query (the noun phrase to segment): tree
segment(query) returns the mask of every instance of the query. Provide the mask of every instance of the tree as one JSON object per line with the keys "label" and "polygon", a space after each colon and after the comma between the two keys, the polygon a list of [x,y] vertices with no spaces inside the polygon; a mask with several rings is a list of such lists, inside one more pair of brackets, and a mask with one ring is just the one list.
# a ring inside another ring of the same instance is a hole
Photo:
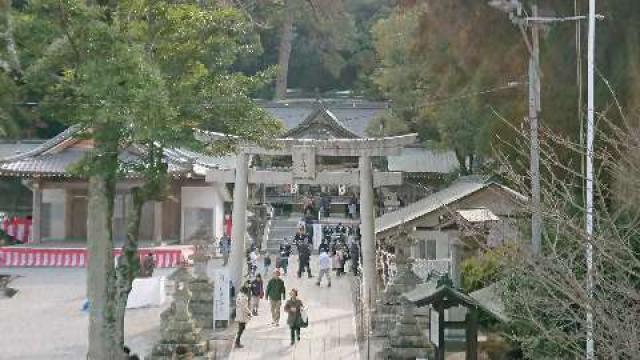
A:
{"label": "tree", "polygon": [[[292,52],[296,36],[303,34],[303,43],[308,44],[317,51],[313,54],[320,58],[323,65],[329,72],[335,75],[341,71],[345,64],[341,52],[348,49],[351,43],[353,24],[349,13],[345,11],[344,0],[271,0],[260,3],[239,0],[235,2],[235,6],[248,9],[252,15],[252,19],[261,24],[263,28],[263,41],[271,41],[266,39],[272,37],[277,38],[277,54],[274,60],[277,64],[274,99],[282,99],[286,97]],[[273,28],[279,29],[274,34]],[[270,63],[270,59],[266,62]]]}
{"label": "tree", "polygon": [[[638,358],[640,354],[638,346],[640,281],[640,237],[638,233],[640,210],[637,205],[627,206],[621,196],[632,193],[633,179],[640,178],[640,164],[637,157],[624,154],[638,154],[640,141],[637,127],[619,128],[604,118],[600,123],[597,135],[599,145],[595,151],[596,164],[595,193],[596,202],[594,235],[591,239],[585,232],[585,212],[581,186],[575,187],[571,184],[583,184],[586,178],[579,172],[572,172],[575,181],[567,181],[554,174],[566,172],[567,166],[555,150],[559,148],[575,153],[577,157],[585,156],[584,147],[545,129],[541,164],[547,168],[542,180],[542,205],[545,228],[541,254],[533,254],[526,243],[521,243],[497,258],[500,269],[498,287],[508,315],[513,321],[505,330],[507,336],[520,345],[526,358],[537,359],[572,359],[583,356],[586,336],[586,312],[591,311],[594,317],[595,327],[594,338],[597,357],[617,359]],[[588,242],[593,245],[593,270],[595,286],[591,297],[586,281],[585,246]],[[528,179],[512,169],[507,161],[503,161],[509,181],[519,190],[528,189]],[[611,176],[624,179],[614,194],[604,180]],[[528,148],[517,148],[526,154]]]}
{"label": "tree", "polygon": [[[79,127],[94,143],[93,151],[73,170],[89,179],[88,248],[90,257],[87,280],[87,287],[90,309],[88,359],[114,359],[122,356],[125,307],[133,279],[138,273],[137,239],[140,211],[145,201],[162,199],[168,176],[163,157],[164,149],[173,146],[202,146],[194,140],[193,128],[211,129],[237,135],[239,139],[260,142],[274,137],[280,125],[254,105],[249,96],[252,89],[269,82],[268,73],[252,77],[229,72],[236,58],[253,51],[251,29],[242,13],[229,8],[210,8],[193,3],[126,1],[106,6],[86,4],[78,0],[57,1],[43,0],[30,4],[22,13],[26,19],[43,23],[53,29],[44,37],[51,46],[35,46],[34,65],[24,79],[26,88],[36,93],[41,99],[39,110]],[[111,223],[116,182],[124,176],[138,176],[143,184],[133,190],[134,207],[123,252],[116,270],[113,265]],[[141,157],[131,164],[118,157],[120,150],[141,149]],[[216,151],[232,148],[234,137]]]}
{"label": "tree", "polygon": [[[517,110],[521,101],[513,96],[503,97],[484,90],[495,88],[497,83],[504,86],[509,78],[518,79],[520,75],[504,76],[505,71],[517,73],[519,62],[510,57],[504,58],[500,51],[505,49],[512,54],[520,49],[509,37],[504,45],[500,43],[501,37],[476,39],[472,34],[477,31],[476,27],[491,26],[512,30],[509,21],[479,10],[486,4],[432,1],[420,5],[406,4],[397,7],[386,19],[380,20],[372,27],[380,66],[373,74],[373,80],[383,95],[391,99],[393,113],[419,134],[421,139],[455,151],[462,173],[473,173],[474,159],[489,154],[491,137],[477,135],[490,132],[501,122],[495,121],[492,108],[509,116]],[[482,53],[484,43],[494,48],[491,53]]]}
{"label": "tree", "polygon": [[368,125],[366,129],[367,136],[378,137],[391,136],[398,135],[402,135],[407,134],[409,130],[406,124],[396,116],[389,112],[385,112],[373,119]]}

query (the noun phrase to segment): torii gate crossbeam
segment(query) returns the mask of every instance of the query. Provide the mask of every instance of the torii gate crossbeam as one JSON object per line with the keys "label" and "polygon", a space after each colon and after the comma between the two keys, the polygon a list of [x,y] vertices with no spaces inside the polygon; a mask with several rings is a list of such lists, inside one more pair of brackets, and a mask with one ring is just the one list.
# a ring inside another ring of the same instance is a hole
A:
{"label": "torii gate crossbeam", "polygon": [[[400,154],[402,148],[415,142],[417,134],[410,134],[400,136],[377,138],[339,139],[276,139],[273,149],[268,149],[252,144],[240,144],[235,169],[209,170],[206,178],[208,182],[234,182],[232,225],[232,248],[230,262],[231,279],[235,287],[240,288],[244,261],[248,183],[281,184],[339,184],[360,185],[361,240],[363,275],[363,293],[364,303],[368,309],[372,308],[377,295],[376,247],[374,223],[374,186],[399,185],[402,181],[401,173],[372,171],[371,156],[384,156]],[[249,169],[249,156],[254,154],[271,155],[291,155],[293,159],[293,168],[289,171],[262,171]],[[315,172],[315,156],[358,157],[360,162],[357,170]],[[199,132],[199,137],[209,142],[228,137],[222,134]]]}

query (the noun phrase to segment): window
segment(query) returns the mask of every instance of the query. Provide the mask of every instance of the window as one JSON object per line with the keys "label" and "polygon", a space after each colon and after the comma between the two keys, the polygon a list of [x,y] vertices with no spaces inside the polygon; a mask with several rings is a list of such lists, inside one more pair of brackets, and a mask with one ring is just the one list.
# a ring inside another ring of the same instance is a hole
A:
{"label": "window", "polygon": [[422,258],[422,259],[426,258],[426,241],[420,241],[418,244],[418,258]]}
{"label": "window", "polygon": [[436,248],[437,250],[437,244],[436,240],[426,240],[425,243],[426,251],[425,258],[429,260],[435,260],[437,257]]}

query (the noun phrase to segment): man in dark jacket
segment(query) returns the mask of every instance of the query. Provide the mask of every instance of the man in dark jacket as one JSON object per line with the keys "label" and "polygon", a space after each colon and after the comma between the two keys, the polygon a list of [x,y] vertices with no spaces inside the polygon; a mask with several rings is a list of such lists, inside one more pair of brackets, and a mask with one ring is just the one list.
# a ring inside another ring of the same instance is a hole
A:
{"label": "man in dark jacket", "polygon": [[296,247],[303,242],[304,242],[305,236],[305,234],[300,230],[298,230],[295,235],[293,239],[293,242]]}
{"label": "man in dark jacket", "polygon": [[298,248],[299,254],[299,262],[298,277],[300,278],[306,267],[308,277],[311,278],[312,276],[310,266],[310,260],[311,252],[310,247],[307,242],[303,242]]}
{"label": "man in dark jacket", "polygon": [[268,300],[270,301],[272,317],[272,325],[279,326],[281,303],[285,298],[286,292],[284,281],[280,277],[279,271],[275,270],[272,277],[269,281],[266,288],[265,294]]}
{"label": "man in dark jacket", "polygon": [[352,271],[354,275],[358,275],[358,271],[360,254],[360,250],[358,245],[356,242],[352,242],[350,250],[349,248],[349,253],[351,260],[352,267]]}
{"label": "man in dark jacket", "polygon": [[319,246],[319,253],[322,253],[323,251],[329,253],[330,249],[329,243],[325,240],[323,240]]}
{"label": "man in dark jacket", "polygon": [[288,271],[288,264],[289,258],[291,254],[291,245],[289,244],[287,239],[285,239],[283,244],[280,245],[280,261],[279,266],[283,269],[284,275],[287,275]]}

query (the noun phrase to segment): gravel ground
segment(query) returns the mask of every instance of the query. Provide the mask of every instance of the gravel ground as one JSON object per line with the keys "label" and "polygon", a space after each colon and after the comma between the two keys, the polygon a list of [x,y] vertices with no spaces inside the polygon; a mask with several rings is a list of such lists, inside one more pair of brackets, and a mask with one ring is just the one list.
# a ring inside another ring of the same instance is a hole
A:
{"label": "gravel ground", "polygon": [[[17,289],[18,293],[11,299],[0,298],[0,358],[26,360],[39,359],[60,360],[86,359],[88,324],[88,313],[80,311],[86,295],[86,269],[60,268],[22,268],[8,269],[0,269],[0,273],[20,276],[11,282],[9,286]],[[154,342],[159,339],[160,312],[171,302],[169,298],[161,308],[132,309],[127,312],[125,328],[125,342],[134,352],[144,356],[149,353]],[[173,269],[156,269],[154,276],[167,276]]]}

